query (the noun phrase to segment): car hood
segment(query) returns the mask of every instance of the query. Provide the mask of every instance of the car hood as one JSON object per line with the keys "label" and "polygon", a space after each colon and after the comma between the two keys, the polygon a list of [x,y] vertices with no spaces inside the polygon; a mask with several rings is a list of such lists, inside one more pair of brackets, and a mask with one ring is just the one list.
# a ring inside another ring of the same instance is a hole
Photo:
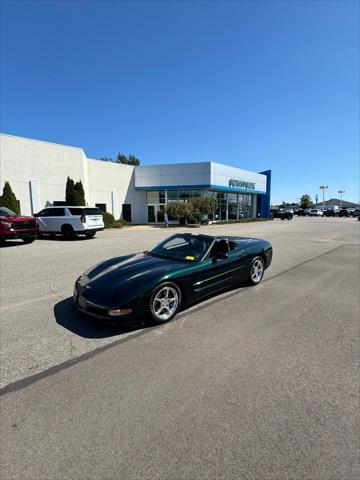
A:
{"label": "car hood", "polygon": [[184,263],[161,258],[155,257],[146,253],[139,253],[130,255],[118,257],[104,261],[85,272],[78,281],[78,290],[88,300],[103,306],[114,306],[131,303],[135,298],[142,295],[168,273],[175,269],[184,267]]}
{"label": "car hood", "polygon": [[30,220],[35,221],[35,218],[30,216],[21,216],[23,215],[17,216],[1,216],[0,214],[0,220],[8,221],[12,222],[15,221],[28,221]]}

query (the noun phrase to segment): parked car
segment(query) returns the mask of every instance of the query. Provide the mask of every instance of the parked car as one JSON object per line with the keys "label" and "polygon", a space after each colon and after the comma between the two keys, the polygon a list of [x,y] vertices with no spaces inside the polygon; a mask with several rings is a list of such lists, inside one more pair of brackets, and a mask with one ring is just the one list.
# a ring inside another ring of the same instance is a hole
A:
{"label": "parked car", "polygon": [[232,285],[240,285],[245,282],[250,285],[260,284],[266,269],[270,266],[272,258],[272,246],[267,240],[231,236],[221,237],[184,233],[171,236],[149,251],[109,259],[91,268],[77,279],[74,287],[73,298],[78,309],[109,323],[120,325],[135,317],[143,319],[148,314],[154,322],[160,324],[171,320],[181,308]]}
{"label": "parked car", "polygon": [[311,209],[310,212],[310,216],[323,216],[323,211],[320,209]]}
{"label": "parked car", "polygon": [[352,212],[353,217],[356,217],[360,218],[360,209],[354,209],[353,214]]}
{"label": "parked car", "polygon": [[104,229],[104,224],[102,215],[99,208],[75,206],[63,206],[59,207],[49,207],[42,210],[37,214],[35,215],[39,229],[39,234],[61,234],[67,239],[71,239],[78,235],[85,235],[87,239],[94,237],[96,232]]}
{"label": "parked car", "polygon": [[271,216],[273,219],[278,218],[282,219],[280,220],[286,220],[284,219],[291,220],[292,220],[293,216],[293,213],[290,211],[282,209],[272,209],[271,212]]}
{"label": "parked car", "polygon": [[38,233],[38,229],[35,217],[19,215],[9,209],[5,207],[0,207],[0,241],[3,242],[10,239],[22,239],[26,244],[31,243],[37,238]]}
{"label": "parked car", "polygon": [[311,208],[307,208],[304,210],[305,216],[310,216]]}
{"label": "parked car", "polygon": [[347,208],[343,208],[339,210],[339,212],[338,216],[341,217],[349,217],[350,215],[350,213]]}
{"label": "parked car", "polygon": [[297,215],[300,216],[304,216],[306,215],[305,210],[306,209],[299,208],[296,212]]}

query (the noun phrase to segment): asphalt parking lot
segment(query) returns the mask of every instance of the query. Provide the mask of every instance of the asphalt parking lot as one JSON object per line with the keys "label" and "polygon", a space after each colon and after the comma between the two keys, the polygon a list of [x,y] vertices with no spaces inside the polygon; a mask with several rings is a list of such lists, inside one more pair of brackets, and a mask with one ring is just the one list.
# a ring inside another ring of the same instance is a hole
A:
{"label": "asphalt parking lot", "polygon": [[229,291],[182,312],[173,322],[160,327],[123,330],[98,324],[75,312],[71,300],[73,283],[82,272],[102,259],[125,253],[145,250],[172,233],[173,229],[133,228],[101,232],[93,240],[40,240],[30,245],[15,244],[1,249],[1,294],[2,478],[67,479],[159,478],[334,479],[358,479],[358,378],[357,369],[359,338],[359,222],[351,218],[294,218],[292,222],[277,220],[269,222],[215,226],[195,230],[203,233],[254,236],[269,239],[274,247],[273,263],[260,286]]}

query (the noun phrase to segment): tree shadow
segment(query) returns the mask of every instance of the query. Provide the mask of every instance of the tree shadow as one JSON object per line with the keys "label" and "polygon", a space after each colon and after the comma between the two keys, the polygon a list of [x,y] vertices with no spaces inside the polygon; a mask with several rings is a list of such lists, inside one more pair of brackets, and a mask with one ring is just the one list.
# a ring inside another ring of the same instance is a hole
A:
{"label": "tree shadow", "polygon": [[144,328],[144,319],[135,319],[130,322],[124,323],[120,326],[116,325],[110,325],[103,323],[99,320],[83,313],[79,312],[74,304],[72,297],[68,297],[54,305],[54,314],[57,323],[68,330],[79,336],[86,338],[107,338],[138,330]]}

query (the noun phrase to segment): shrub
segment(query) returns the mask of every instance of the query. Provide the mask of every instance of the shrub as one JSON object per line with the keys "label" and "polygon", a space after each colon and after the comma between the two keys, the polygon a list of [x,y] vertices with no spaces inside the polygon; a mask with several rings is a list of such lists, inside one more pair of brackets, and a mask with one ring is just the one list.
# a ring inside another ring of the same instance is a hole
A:
{"label": "shrub", "polygon": [[1,195],[0,200],[0,206],[6,207],[7,208],[18,214],[20,214],[20,207],[19,202],[14,194],[8,181],[6,181],[4,185],[2,197]]}
{"label": "shrub", "polygon": [[113,225],[115,221],[115,219],[113,215],[107,212],[101,212],[103,217],[104,225],[105,228],[112,228]]}

